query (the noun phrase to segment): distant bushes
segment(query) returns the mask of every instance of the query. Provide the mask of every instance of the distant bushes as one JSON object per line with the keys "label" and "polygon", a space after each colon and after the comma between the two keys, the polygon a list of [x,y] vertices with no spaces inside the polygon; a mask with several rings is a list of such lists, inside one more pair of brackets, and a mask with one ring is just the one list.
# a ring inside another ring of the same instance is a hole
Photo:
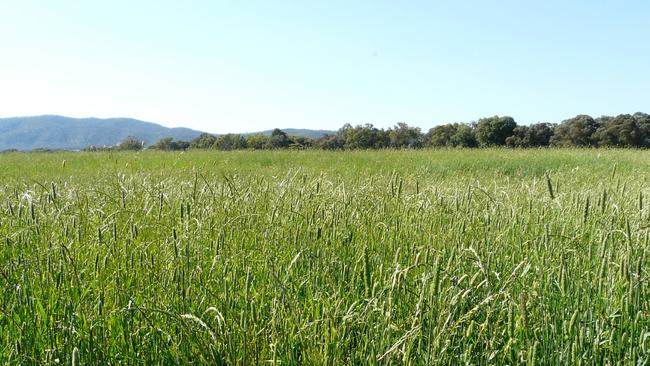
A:
{"label": "distant bushes", "polygon": [[[369,124],[353,126],[347,123],[333,134],[315,138],[288,135],[280,129],[276,129],[268,136],[260,134],[243,135],[239,134],[226,134],[217,136],[205,133],[190,141],[175,141],[171,138],[163,138],[148,148],[166,151],[179,151],[189,149],[214,149],[223,151],[249,149],[257,150],[268,149],[302,149],[311,148],[329,150],[425,148],[423,147],[449,148],[501,147],[522,148],[557,147],[607,147],[646,148],[650,147],[650,115],[643,113],[617,115],[616,117],[604,116],[595,119],[587,115],[581,115],[565,120],[558,124],[546,123],[537,123],[529,125],[518,125],[511,116],[496,116],[479,119],[477,122],[444,124],[433,127],[424,134],[420,129],[400,122],[390,129],[381,129]],[[129,137],[110,150],[142,150],[145,144],[133,137]]]}
{"label": "distant bushes", "polygon": [[[83,149],[83,151],[88,151],[92,152],[99,151],[139,151],[145,148],[145,142],[133,136],[128,136],[118,144],[114,146],[104,146],[100,147],[96,146],[89,146]],[[172,138],[160,140],[157,144],[161,144],[165,141],[171,142]]]}
{"label": "distant bushes", "polygon": [[172,151],[185,150],[189,147],[190,143],[185,141],[173,141],[173,138],[169,137],[160,140],[149,148],[166,151]]}

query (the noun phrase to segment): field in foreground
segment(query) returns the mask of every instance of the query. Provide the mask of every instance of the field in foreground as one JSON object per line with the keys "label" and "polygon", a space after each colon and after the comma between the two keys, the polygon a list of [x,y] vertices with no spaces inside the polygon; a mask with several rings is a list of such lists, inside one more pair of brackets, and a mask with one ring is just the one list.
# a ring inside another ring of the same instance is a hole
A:
{"label": "field in foreground", "polygon": [[459,364],[644,364],[650,357],[650,287],[648,283],[650,208],[650,152],[617,150],[446,150],[439,151],[305,152],[73,153],[0,155],[0,363],[165,364]]}

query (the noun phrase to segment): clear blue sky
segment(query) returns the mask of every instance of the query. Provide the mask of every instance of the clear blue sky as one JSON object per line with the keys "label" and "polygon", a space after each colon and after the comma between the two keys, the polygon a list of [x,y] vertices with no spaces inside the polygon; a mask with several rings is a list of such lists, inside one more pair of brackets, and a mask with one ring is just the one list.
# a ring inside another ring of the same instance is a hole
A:
{"label": "clear blue sky", "polygon": [[475,120],[483,116],[508,114],[523,124],[540,121],[557,122],[580,113],[595,115],[650,111],[650,1],[629,1],[360,1],[136,1],[6,0],[0,3],[0,117],[26,115],[59,114],[77,117],[132,117],[173,126],[186,126],[210,132],[237,132],[290,127],[336,129],[345,123],[370,123],[386,128],[401,120],[426,129],[440,123]]}

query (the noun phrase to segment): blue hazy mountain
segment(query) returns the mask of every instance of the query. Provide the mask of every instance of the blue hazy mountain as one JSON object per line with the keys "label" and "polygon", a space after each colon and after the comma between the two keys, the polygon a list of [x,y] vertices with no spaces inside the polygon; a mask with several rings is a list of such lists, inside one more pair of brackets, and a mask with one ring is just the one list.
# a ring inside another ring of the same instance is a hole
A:
{"label": "blue hazy mountain", "polygon": [[[90,146],[102,147],[115,145],[128,136],[136,137],[147,145],[154,143],[163,137],[171,137],[177,140],[189,141],[200,135],[203,132],[186,128],[168,128],[155,123],[126,118],[112,118],[108,119],[90,118],[74,118],[52,115],[29,117],[0,118],[0,150],[15,149],[19,150],[48,149],[80,149]],[[319,137],[332,131],[321,131],[301,129],[286,129],[287,134],[310,137]],[[259,133],[270,134],[272,131],[263,131]]]}
{"label": "blue hazy mountain", "polygon": [[133,119],[123,118],[100,119],[96,118],[83,118],[79,119],[52,115],[6,118],[0,120],[0,150],[14,149],[23,150],[30,150],[39,148],[54,149],[79,149],[91,146],[112,146],[129,136],[134,136],[148,144],[152,143],[163,137],[172,137],[176,139],[189,140],[198,136],[202,132],[184,128],[169,128],[153,123]]}

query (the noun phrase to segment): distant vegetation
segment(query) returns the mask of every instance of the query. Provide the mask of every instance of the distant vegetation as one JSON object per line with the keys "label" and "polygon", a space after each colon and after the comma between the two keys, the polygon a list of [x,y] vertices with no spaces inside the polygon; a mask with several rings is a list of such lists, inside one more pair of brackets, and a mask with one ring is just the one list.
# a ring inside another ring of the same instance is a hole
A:
{"label": "distant vegetation", "polygon": [[510,116],[494,116],[467,123],[452,123],[435,126],[427,131],[400,122],[388,129],[378,128],[371,124],[357,125],[346,124],[337,131],[297,129],[275,129],[257,133],[216,135],[183,128],[168,128],[152,123],[129,119],[79,119],[57,116],[28,117],[0,119],[0,150],[6,151],[21,150],[43,151],[84,149],[88,151],[113,150],[140,150],[145,148],[166,151],[180,151],[190,149],[213,149],[225,151],[233,150],[308,149],[339,150],[442,148],[508,147],[519,148],[556,147],[604,147],[645,148],[650,147],[650,115],[643,113],[596,117],[581,114],[558,124],[543,122],[527,125],[519,124]]}
{"label": "distant vegetation", "polygon": [[190,141],[173,141],[168,138],[160,140],[149,148],[161,150],[208,149],[226,150],[253,149],[299,149],[312,148],[332,150],[443,147],[501,147],[526,148],[549,147],[606,147],[645,148],[650,147],[650,115],[643,113],[617,115],[616,117],[605,116],[595,119],[587,115],[581,115],[565,120],[559,124],[545,123],[538,123],[530,125],[518,125],[512,117],[504,116],[495,116],[481,119],[476,122],[447,124],[436,126],[424,134],[420,129],[401,122],[389,129],[380,129],[370,124],[353,126],[347,123],[335,133],[315,138],[290,135],[279,129],[274,129],[270,136],[259,134],[248,135],[230,134],[216,136],[205,133]]}
{"label": "distant vegetation", "polygon": [[[158,141],[163,142],[169,138],[173,141],[189,141],[197,138],[203,132],[186,128],[170,128],[154,123],[127,118],[112,118],[108,119],[90,118],[76,118],[54,115],[41,115],[43,116],[0,118],[0,151],[4,152],[19,151],[34,151],[47,152],[55,150],[112,150],[117,149],[120,142],[132,136],[144,145],[143,147],[154,145]],[[317,138],[335,131],[284,128],[287,135]],[[188,148],[180,144],[163,145],[163,150],[172,150]],[[272,135],[272,129],[253,133],[268,136]]]}

